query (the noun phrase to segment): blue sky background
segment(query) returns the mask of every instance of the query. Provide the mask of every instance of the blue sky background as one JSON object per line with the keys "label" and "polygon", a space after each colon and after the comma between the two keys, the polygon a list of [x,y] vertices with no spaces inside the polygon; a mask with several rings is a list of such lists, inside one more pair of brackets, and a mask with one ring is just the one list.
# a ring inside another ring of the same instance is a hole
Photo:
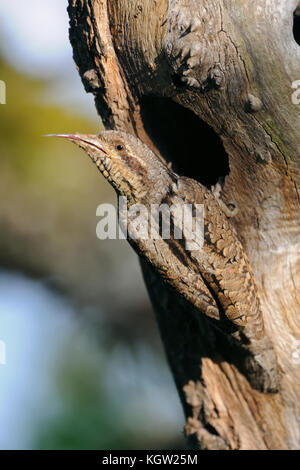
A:
{"label": "blue sky background", "polygon": [[52,75],[56,77],[59,74],[72,74],[72,54],[71,47],[68,40],[68,18],[66,10],[67,4],[67,0],[28,0],[24,1],[14,0],[1,0],[0,7],[1,28],[5,36],[5,40],[3,48],[7,58],[10,59],[15,66],[31,74],[42,75],[47,78]]}

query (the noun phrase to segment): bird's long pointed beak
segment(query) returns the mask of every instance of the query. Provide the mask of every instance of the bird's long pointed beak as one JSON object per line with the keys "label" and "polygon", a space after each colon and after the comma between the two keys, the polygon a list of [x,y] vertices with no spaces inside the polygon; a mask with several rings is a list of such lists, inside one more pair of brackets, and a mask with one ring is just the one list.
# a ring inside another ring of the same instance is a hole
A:
{"label": "bird's long pointed beak", "polygon": [[93,137],[88,135],[82,134],[46,134],[45,137],[57,137],[66,139],[75,142],[73,143],[78,143],[78,145],[82,144],[84,147],[84,145],[93,147],[101,151],[107,155],[107,153],[104,148],[102,144],[97,140],[97,144],[93,139]]}
{"label": "bird's long pointed beak", "polygon": [[59,137],[68,139],[73,140],[80,140],[80,135],[74,134],[45,134],[44,137]]}

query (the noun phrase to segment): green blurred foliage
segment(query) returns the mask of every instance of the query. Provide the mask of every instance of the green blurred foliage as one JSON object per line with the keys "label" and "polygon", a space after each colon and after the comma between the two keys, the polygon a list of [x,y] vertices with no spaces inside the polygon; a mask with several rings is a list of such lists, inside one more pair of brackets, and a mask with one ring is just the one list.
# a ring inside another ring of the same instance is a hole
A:
{"label": "green blurred foliage", "polygon": [[[61,403],[60,413],[48,421],[46,425],[40,427],[36,436],[35,448],[42,449],[86,449],[90,450],[121,449],[148,449],[183,448],[184,444],[183,437],[178,429],[177,433],[171,429],[166,433],[166,426],[158,426],[153,430],[153,420],[149,424],[149,410],[145,408],[142,416],[137,417],[131,414],[130,421],[126,409],[126,393],[117,382],[113,384],[114,390],[114,398],[112,398],[110,386],[107,386],[107,378],[110,361],[108,353],[101,349],[101,360],[99,350],[95,350],[91,344],[88,347],[81,345],[75,349],[74,344],[65,349],[62,362],[58,365],[56,373],[57,393]],[[141,391],[132,387],[137,398]],[[142,422],[145,427],[140,427]],[[143,403],[143,397],[139,398]],[[156,421],[160,421],[159,415]]]}
{"label": "green blurred foliage", "polygon": [[[14,167],[15,174],[23,178],[27,176],[31,178],[42,176],[36,171],[32,171],[34,166],[40,166],[41,157],[45,161],[57,151],[57,144],[47,142],[41,137],[45,134],[56,133],[60,131],[65,132],[75,132],[79,130],[85,133],[95,133],[96,123],[84,118],[78,114],[72,114],[61,107],[52,105],[46,102],[46,91],[51,83],[25,76],[15,70],[0,58],[0,77],[6,84],[6,104],[0,107],[1,117],[0,139],[1,165],[5,159],[6,163]],[[51,165],[47,165],[47,170],[51,169]],[[50,176],[54,176],[53,167]]]}
{"label": "green blurred foliage", "polygon": [[114,448],[127,449],[133,446],[132,436],[127,436],[125,427],[120,425],[116,408],[110,406],[110,398],[99,378],[105,379],[105,362],[99,362],[89,349],[84,349],[82,356],[79,352],[75,356],[73,347],[63,358],[63,363],[58,366],[57,375],[57,392],[62,404],[61,410],[58,416],[54,417],[46,426],[40,428],[36,440],[36,448],[41,449],[103,449]]}

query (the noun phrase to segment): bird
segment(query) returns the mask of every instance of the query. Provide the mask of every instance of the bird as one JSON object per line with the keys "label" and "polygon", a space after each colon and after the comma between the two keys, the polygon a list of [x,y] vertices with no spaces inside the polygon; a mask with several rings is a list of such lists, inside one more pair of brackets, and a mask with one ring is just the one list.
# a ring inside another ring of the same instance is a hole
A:
{"label": "bird", "polygon": [[[193,179],[179,175],[138,138],[126,132],[115,130],[107,130],[96,135],[88,134],[52,134],[51,136],[62,138],[72,142],[85,151],[101,173],[113,187],[118,195],[126,198],[129,208],[135,205],[142,205],[146,207],[165,205],[169,207],[175,205],[192,207],[192,213],[197,205],[204,205],[204,233],[203,244],[200,249],[187,249],[182,239],[175,239],[174,234],[167,240],[159,233],[158,237],[139,238],[132,227],[128,232],[128,240],[134,250],[150,264],[169,287],[174,290],[188,302],[199,312],[205,315],[222,328],[229,324],[234,330],[247,326],[257,340],[263,338],[265,333],[262,310],[255,280],[247,255],[224,208],[224,202],[211,190]],[[173,215],[173,224],[177,223]]]}

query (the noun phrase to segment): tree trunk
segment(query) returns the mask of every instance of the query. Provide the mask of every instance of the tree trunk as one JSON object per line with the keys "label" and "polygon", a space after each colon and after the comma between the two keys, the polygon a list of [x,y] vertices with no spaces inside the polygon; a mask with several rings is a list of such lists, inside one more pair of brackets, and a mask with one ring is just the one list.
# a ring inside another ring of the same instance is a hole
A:
{"label": "tree trunk", "polygon": [[[187,306],[171,293],[149,267],[142,263],[145,279],[157,316],[162,338],[187,419],[185,431],[191,445],[197,448],[216,449],[300,449],[300,443],[300,210],[300,107],[297,103],[296,80],[300,80],[299,13],[299,0],[254,0],[250,2],[229,0],[69,0],[70,34],[75,60],[87,92],[94,93],[97,109],[107,127],[120,129],[136,135],[173,166],[178,173],[195,179],[208,187],[222,180],[222,199],[228,203],[232,201],[240,208],[237,216],[231,219],[250,261],[257,283],[262,306],[267,338],[273,344],[277,360],[279,390],[257,390],[255,379],[249,381],[238,361],[239,351],[228,353],[228,346],[206,321],[197,322]],[[261,354],[261,374],[268,369],[269,356]]]}

